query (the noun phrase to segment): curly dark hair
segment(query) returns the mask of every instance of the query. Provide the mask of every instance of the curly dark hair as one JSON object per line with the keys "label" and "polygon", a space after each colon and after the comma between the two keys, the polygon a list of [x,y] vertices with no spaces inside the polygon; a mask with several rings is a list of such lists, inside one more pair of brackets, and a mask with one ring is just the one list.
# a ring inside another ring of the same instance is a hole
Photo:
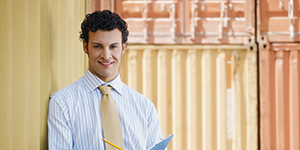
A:
{"label": "curly dark hair", "polygon": [[116,28],[120,30],[122,34],[122,43],[126,43],[128,39],[128,35],[129,33],[127,27],[128,29],[127,23],[122,19],[121,19],[119,15],[115,13],[113,13],[109,10],[105,10],[101,11],[96,11],[90,14],[87,14],[81,25],[81,29],[80,36],[81,41],[85,40],[88,44],[89,38],[89,31],[94,32],[98,31],[96,30],[110,31],[115,29]]}

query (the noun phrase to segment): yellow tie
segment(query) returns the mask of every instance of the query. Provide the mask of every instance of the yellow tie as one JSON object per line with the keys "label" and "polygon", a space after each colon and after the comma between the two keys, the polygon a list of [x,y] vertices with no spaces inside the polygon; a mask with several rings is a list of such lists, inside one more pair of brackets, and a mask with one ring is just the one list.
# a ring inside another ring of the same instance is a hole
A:
{"label": "yellow tie", "polygon": [[[118,114],[116,105],[110,94],[110,90],[113,88],[109,86],[99,86],[99,88],[101,91],[103,95],[103,98],[102,98],[100,107],[101,111],[102,123],[104,138],[110,142],[114,144],[122,149],[124,149],[124,144],[123,139],[121,126]],[[105,143],[106,150],[115,150],[116,148],[107,143]]]}

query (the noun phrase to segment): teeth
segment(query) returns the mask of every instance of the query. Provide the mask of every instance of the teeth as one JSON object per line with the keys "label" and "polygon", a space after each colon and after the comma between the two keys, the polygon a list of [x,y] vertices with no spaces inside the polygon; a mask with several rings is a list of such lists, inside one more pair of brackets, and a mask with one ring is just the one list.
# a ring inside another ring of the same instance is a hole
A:
{"label": "teeth", "polygon": [[105,65],[111,64],[109,63],[101,63]]}

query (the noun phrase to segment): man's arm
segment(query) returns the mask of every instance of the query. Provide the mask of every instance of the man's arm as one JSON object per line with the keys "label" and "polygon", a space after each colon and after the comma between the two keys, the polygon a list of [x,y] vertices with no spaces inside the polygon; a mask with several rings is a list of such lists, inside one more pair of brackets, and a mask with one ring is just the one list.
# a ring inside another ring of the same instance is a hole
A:
{"label": "man's arm", "polygon": [[163,137],[161,129],[159,122],[158,115],[156,111],[155,107],[153,103],[151,103],[151,107],[148,114],[148,118],[147,123],[148,121],[147,128],[148,126],[147,139],[147,149],[158,143],[159,141],[163,139]]}
{"label": "man's arm", "polygon": [[49,150],[69,150],[73,149],[72,134],[70,128],[70,119],[68,111],[68,108],[65,102],[59,96],[55,95],[50,99],[49,104],[48,117],[47,121],[48,127],[48,144]]}

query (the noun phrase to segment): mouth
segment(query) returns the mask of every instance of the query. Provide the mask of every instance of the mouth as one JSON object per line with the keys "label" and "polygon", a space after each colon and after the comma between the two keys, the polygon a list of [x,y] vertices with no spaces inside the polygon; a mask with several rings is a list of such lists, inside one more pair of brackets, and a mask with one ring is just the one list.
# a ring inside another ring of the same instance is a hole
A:
{"label": "mouth", "polygon": [[114,62],[101,62],[99,61],[97,62],[104,66],[109,66]]}

